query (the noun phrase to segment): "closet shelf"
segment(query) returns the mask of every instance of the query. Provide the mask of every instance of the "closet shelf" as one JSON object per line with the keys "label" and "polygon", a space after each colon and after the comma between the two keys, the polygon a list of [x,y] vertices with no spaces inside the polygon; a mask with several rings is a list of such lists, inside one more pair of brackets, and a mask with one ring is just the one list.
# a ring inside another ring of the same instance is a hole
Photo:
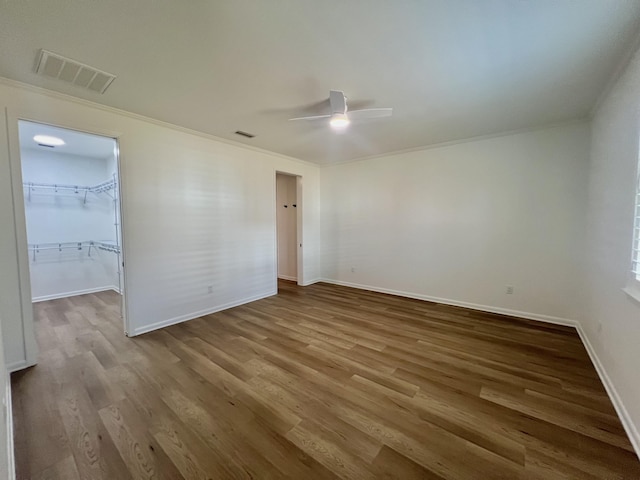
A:
{"label": "closet shelf", "polygon": [[86,197],[88,193],[98,194],[101,193],[105,193],[116,188],[116,181],[115,178],[93,186],[81,185],[55,184],[46,183],[23,182],[23,187],[28,189],[29,199],[31,201],[31,192],[37,190],[52,190],[56,193],[60,191],[70,191],[77,194],[84,194],[84,201],[86,204]]}
{"label": "closet shelf", "polygon": [[33,244],[28,244],[28,249],[32,254],[32,259],[35,263],[37,254],[42,251],[53,250],[61,251],[70,249],[79,250],[87,249],[89,258],[91,255],[91,248],[98,248],[102,250],[119,254],[120,252],[120,246],[114,242],[86,240],[87,241],[73,242],[45,243]]}

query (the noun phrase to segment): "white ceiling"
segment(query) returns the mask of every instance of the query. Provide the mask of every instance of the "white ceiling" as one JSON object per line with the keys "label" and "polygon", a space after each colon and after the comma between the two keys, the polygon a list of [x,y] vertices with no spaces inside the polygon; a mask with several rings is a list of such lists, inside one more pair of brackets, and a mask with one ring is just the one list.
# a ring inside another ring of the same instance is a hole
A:
{"label": "white ceiling", "polygon": [[[117,0],[11,0],[0,2],[0,75],[222,137],[321,164],[586,117],[619,63],[632,46],[640,25],[640,0],[233,0],[223,1]],[[326,99],[329,89],[342,89],[351,100],[372,100],[371,106],[394,107],[394,117],[353,124],[345,134],[337,135],[323,123],[288,122],[287,118],[312,113],[303,107]],[[34,74],[35,59],[41,47],[119,76],[103,95]],[[233,134],[238,129],[257,135],[251,141]]]}
{"label": "white ceiling", "polygon": [[[25,121],[19,121],[19,137],[21,150],[32,150],[80,156],[86,158],[106,159],[113,157],[116,144],[114,139],[37,123]],[[33,138],[37,135],[46,135],[61,138],[66,144],[52,148],[39,146]]]}

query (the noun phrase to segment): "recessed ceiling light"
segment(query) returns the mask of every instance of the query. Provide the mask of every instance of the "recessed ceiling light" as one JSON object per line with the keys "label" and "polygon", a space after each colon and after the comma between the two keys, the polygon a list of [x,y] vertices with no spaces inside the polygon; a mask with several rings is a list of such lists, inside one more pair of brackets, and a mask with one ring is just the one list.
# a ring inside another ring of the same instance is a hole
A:
{"label": "recessed ceiling light", "polygon": [[350,123],[349,119],[347,118],[346,114],[342,114],[336,113],[331,118],[330,122],[330,126],[335,129],[343,129],[347,127]]}
{"label": "recessed ceiling light", "polygon": [[49,146],[53,147],[56,146],[60,146],[65,144],[64,140],[57,137],[45,135],[37,135],[33,137],[35,142],[41,145]]}

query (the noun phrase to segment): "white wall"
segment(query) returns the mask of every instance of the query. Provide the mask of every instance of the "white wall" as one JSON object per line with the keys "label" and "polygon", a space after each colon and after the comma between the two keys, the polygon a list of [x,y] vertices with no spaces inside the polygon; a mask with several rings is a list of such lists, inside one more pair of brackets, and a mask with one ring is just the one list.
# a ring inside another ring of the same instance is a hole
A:
{"label": "white wall", "polygon": [[[322,168],[321,173],[322,196],[323,276],[331,281],[491,310],[561,321],[576,318],[576,294],[579,282],[577,268],[582,258],[582,240],[589,141],[588,124],[580,123],[377,158]],[[505,295],[506,285],[514,286],[514,295]]]}
{"label": "white wall", "polygon": [[276,180],[276,205],[277,227],[278,257],[278,277],[289,280],[297,280],[297,192],[296,194],[297,186],[296,177],[288,175],[278,174]]}
{"label": "white wall", "polygon": [[640,54],[636,53],[626,70],[600,105],[592,120],[591,163],[589,173],[588,215],[586,242],[586,279],[582,305],[581,323],[588,339],[626,410],[627,422],[636,450],[640,452],[640,378],[637,370],[640,363],[640,304],[622,292],[629,274],[631,253],[635,187],[638,162],[638,147],[640,140]]}
{"label": "white wall", "polygon": [[[274,294],[276,289],[275,171],[282,171],[303,176],[303,283],[311,283],[319,277],[319,178],[318,167],[293,159],[220,141],[113,110],[3,81],[0,85],[0,104],[7,109],[12,153],[17,148],[17,119],[22,118],[119,138],[127,304],[130,334],[135,334],[233,305]],[[18,229],[10,236],[3,229],[0,260],[9,264],[16,261],[16,235],[20,236],[20,222],[18,218]],[[20,310],[7,303],[2,312],[9,330],[20,323]],[[15,266],[2,281],[11,286],[20,283]],[[0,181],[4,182],[9,173],[8,162],[0,156]],[[0,203],[0,215],[7,217],[13,214],[10,200]],[[7,333],[7,346],[21,339]],[[17,255],[22,263],[28,265],[26,251]],[[23,352],[9,351],[12,360]],[[210,285],[214,293],[207,293]]]}
{"label": "white wall", "polygon": [[[33,188],[24,190],[25,217],[28,243],[33,244],[74,242],[90,240],[103,241],[115,241],[116,236],[113,199],[106,193],[95,194],[89,193],[85,198],[84,193]],[[113,288],[117,288],[117,256],[113,253],[92,248],[90,257],[87,247],[82,250],[42,250],[30,255],[30,269],[31,289],[33,300],[38,301]],[[108,159],[86,158],[49,151],[40,151],[24,148],[21,152],[22,174],[25,182],[93,186],[112,178]]]}
{"label": "white wall", "polygon": [[0,320],[0,479],[10,479],[15,478],[14,471],[12,428],[11,409],[7,407],[11,406],[11,394],[10,377],[7,372],[7,365],[6,365],[3,345],[2,324]]}

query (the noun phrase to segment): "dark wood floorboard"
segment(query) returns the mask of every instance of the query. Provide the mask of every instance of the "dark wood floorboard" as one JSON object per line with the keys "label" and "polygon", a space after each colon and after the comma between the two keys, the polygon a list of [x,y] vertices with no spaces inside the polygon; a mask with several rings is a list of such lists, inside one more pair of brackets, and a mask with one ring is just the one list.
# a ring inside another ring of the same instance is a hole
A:
{"label": "dark wood floorboard", "polygon": [[123,335],[117,294],[105,292],[34,304],[36,331],[40,352],[39,365],[12,375],[16,458],[18,479],[119,479],[427,479],[472,480],[640,479],[640,464],[575,329],[325,284],[302,287],[281,280],[279,295],[129,339]]}

